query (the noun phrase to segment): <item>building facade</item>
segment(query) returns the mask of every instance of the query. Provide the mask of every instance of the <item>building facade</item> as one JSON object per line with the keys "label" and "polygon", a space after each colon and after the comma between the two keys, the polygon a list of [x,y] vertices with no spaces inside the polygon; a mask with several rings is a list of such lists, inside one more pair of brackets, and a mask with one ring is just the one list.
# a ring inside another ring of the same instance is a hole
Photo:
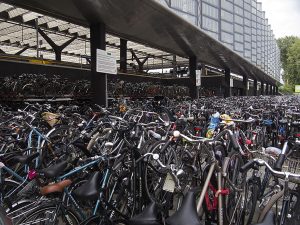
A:
{"label": "building facade", "polygon": [[278,47],[272,30],[267,18],[265,18],[265,13],[262,9],[262,4],[256,0],[156,0],[167,7],[186,20],[198,27],[206,33],[223,44],[261,69],[267,74],[280,82],[280,72],[281,68],[280,57],[280,52]]}

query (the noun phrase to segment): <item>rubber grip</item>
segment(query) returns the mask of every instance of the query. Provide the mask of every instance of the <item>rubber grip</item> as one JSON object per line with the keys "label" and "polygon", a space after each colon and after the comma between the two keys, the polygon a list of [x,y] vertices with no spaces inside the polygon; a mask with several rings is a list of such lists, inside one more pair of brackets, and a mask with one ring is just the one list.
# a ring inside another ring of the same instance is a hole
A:
{"label": "rubber grip", "polygon": [[283,170],[282,169],[283,164],[286,158],[285,154],[280,154],[274,166],[274,170],[279,171]]}
{"label": "rubber grip", "polygon": [[242,173],[246,172],[250,169],[253,168],[254,164],[255,166],[255,161],[253,160],[251,160],[249,161],[240,168],[240,172]]}

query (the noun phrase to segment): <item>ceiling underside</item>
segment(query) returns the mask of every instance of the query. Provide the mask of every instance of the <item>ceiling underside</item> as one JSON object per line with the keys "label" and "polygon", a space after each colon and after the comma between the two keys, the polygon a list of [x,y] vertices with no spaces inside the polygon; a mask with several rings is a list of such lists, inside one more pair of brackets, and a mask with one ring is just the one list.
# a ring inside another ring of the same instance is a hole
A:
{"label": "ceiling underside", "polygon": [[[133,41],[128,43],[128,47],[133,49],[142,55],[153,54],[154,58],[153,63],[162,63],[164,57],[166,61],[172,62],[173,54],[178,55],[177,60],[186,62],[186,58],[196,56],[200,62],[220,68],[230,68],[233,73],[245,75],[266,82],[275,84],[276,80],[265,73],[250,62],[226,47],[221,43],[211,38],[197,27],[189,23],[158,3],[152,0],[42,0],[4,0],[9,4],[19,6],[28,9],[5,9],[9,16],[15,18],[21,15],[22,19],[25,23],[41,16],[38,20],[41,27],[49,30],[49,35],[58,44],[65,42],[66,38],[70,38],[76,34],[80,37],[64,50],[67,54],[74,54],[79,58],[83,54],[89,55],[89,28],[90,23],[103,22],[107,25],[108,31],[111,35],[106,36],[108,44],[107,49],[112,52],[118,58],[118,51],[119,39],[117,36]],[[34,44],[35,36],[35,30],[32,28],[27,28],[28,44]],[[17,42],[20,36],[16,36],[15,32],[10,31],[10,38]],[[51,51],[51,47],[44,40],[41,47]],[[28,49],[22,54],[29,53],[31,49]],[[50,33],[54,29],[57,33]],[[3,30],[0,24],[0,33]],[[10,51],[12,52],[19,50],[15,49]],[[64,57],[72,57],[65,54]],[[34,11],[35,13],[27,11],[28,10]],[[65,33],[65,36],[58,33]],[[24,37],[24,27],[22,37]],[[7,40],[1,40],[0,43]]]}

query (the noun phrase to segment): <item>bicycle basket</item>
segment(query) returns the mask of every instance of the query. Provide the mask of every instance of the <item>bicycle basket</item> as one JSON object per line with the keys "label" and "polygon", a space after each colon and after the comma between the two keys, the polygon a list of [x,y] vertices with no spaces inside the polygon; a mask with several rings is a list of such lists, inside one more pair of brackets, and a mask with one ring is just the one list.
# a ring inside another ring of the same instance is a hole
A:
{"label": "bicycle basket", "polygon": [[300,172],[300,159],[296,158],[294,158],[288,157],[285,161],[284,166],[283,164],[282,171],[284,172],[288,172],[295,173],[299,174]]}
{"label": "bicycle basket", "polygon": [[59,114],[55,114],[50,112],[43,112],[42,115],[43,120],[44,120],[52,127],[56,125],[56,124],[60,124],[61,123],[60,116]]}

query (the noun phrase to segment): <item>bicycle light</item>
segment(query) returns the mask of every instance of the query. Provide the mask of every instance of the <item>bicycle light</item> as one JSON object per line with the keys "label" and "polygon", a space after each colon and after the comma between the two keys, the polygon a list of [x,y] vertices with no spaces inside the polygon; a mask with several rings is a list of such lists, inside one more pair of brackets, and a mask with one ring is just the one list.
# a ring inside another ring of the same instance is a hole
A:
{"label": "bicycle light", "polygon": [[180,132],[177,130],[176,129],[173,133],[173,136],[177,138],[180,136]]}

